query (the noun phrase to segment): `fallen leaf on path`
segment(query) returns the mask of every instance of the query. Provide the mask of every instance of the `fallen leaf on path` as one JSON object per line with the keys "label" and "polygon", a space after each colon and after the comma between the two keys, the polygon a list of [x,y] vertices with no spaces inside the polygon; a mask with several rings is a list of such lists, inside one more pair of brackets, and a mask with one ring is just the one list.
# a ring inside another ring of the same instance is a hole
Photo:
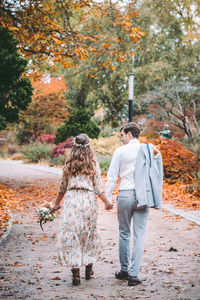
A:
{"label": "fallen leaf on path", "polygon": [[171,248],[167,251],[172,252],[177,252],[178,250],[172,247],[169,247]]}
{"label": "fallen leaf on path", "polygon": [[61,271],[54,271],[51,273],[61,273]]}
{"label": "fallen leaf on path", "polygon": [[24,222],[15,220],[14,219],[13,224],[24,224],[22,223]]}
{"label": "fallen leaf on path", "polygon": [[58,276],[55,277],[50,279],[53,280],[60,280],[62,279]]}

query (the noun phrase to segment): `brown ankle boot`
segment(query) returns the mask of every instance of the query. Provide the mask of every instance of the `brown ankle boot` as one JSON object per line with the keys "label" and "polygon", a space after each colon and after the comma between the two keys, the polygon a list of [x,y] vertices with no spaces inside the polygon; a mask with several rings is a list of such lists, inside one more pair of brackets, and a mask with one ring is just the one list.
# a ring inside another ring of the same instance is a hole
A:
{"label": "brown ankle boot", "polygon": [[78,268],[75,268],[71,269],[72,273],[73,274],[72,283],[74,286],[78,286],[80,283],[80,269]]}
{"label": "brown ankle boot", "polygon": [[86,280],[92,279],[91,278],[91,277],[94,273],[92,269],[93,264],[91,263],[90,265],[89,263],[86,267],[85,272],[85,276]]}

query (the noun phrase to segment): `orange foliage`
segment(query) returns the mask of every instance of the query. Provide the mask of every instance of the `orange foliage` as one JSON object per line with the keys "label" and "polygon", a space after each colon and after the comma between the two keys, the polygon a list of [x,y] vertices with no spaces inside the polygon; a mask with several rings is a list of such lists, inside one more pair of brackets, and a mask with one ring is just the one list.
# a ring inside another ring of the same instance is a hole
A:
{"label": "orange foliage", "polygon": [[[40,207],[45,201],[50,202],[54,202],[58,188],[58,184],[54,183],[48,184],[48,183],[41,185],[41,182],[35,182],[34,185],[30,185],[25,187],[15,188],[11,188],[0,184],[0,238],[6,229],[8,222],[10,218],[9,211],[13,212],[14,210],[15,212],[19,211],[21,215],[28,212],[32,208],[34,211]],[[19,222],[15,220],[14,224],[18,224]],[[37,223],[37,217],[36,220]]]}
{"label": "orange foliage", "polygon": [[10,211],[17,208],[19,206],[20,200],[17,196],[16,198],[16,193],[11,189],[10,188],[6,188],[2,185],[0,183],[0,230],[1,228],[0,234],[0,238],[5,229],[10,218]]}
{"label": "orange foliage", "polygon": [[37,110],[39,114],[38,117],[40,118],[44,118],[47,123],[50,123],[56,126],[60,126],[60,125],[69,115],[68,109],[69,107],[65,98],[64,94],[66,87],[63,74],[60,78],[51,78],[49,83],[47,83],[40,81],[33,82],[33,86],[35,89],[33,98],[33,102],[30,105],[30,107],[33,106],[33,112]]}
{"label": "orange foliage", "polygon": [[[18,46],[21,53],[29,59],[34,58],[32,61],[38,66],[43,64],[53,71],[56,69],[56,63],[62,64],[63,68],[69,68],[79,61],[85,59],[95,52],[98,57],[105,55],[107,61],[104,67],[114,69],[112,62],[116,48],[119,48],[119,56],[115,58],[122,62],[124,57],[132,53],[131,49],[133,43],[138,43],[144,34],[140,29],[135,26],[135,17],[137,14],[134,10],[134,0],[127,4],[125,0],[126,6],[122,11],[121,5],[123,1],[113,3],[110,1],[104,1],[98,2],[91,0],[87,0],[75,1],[71,0],[65,1],[52,1],[54,0],[38,1],[33,0],[25,1],[12,1],[6,0],[0,3],[0,19],[1,25],[8,28],[19,42]],[[109,46],[113,42],[119,37],[119,32],[122,32],[120,40],[120,43],[130,43],[130,49],[125,51],[125,47]],[[101,20],[105,17],[109,19],[109,33],[105,27],[104,29]]]}
{"label": "orange foliage", "polygon": [[[163,202],[168,204],[171,203],[178,207],[182,209],[193,210],[199,210],[200,208],[200,199],[199,194],[194,193],[192,194],[187,192],[184,184],[178,183],[173,184],[173,185],[169,184],[166,182],[164,182],[163,187]],[[113,192],[114,208],[114,212],[116,212],[116,197],[118,193],[119,182],[119,178],[118,177],[117,183],[115,187]],[[104,188],[106,184],[106,175],[102,175],[102,177],[104,184]]]}
{"label": "orange foliage", "polygon": [[64,77],[62,74],[59,79],[54,77],[50,78],[50,82],[45,82],[45,80],[43,80],[42,76],[38,77],[37,80],[32,79],[31,81],[32,85],[34,88],[34,97],[37,97],[41,95],[44,97],[46,97],[50,94],[54,94],[62,92],[66,89],[66,86],[64,81]]}
{"label": "orange foliage", "polygon": [[180,182],[188,184],[197,182],[196,174],[199,169],[199,163],[197,159],[192,152],[184,148],[182,144],[174,140],[167,139],[159,138],[151,142],[161,151],[163,160],[164,172],[165,178],[167,182],[172,183]]}
{"label": "orange foliage", "polygon": [[56,127],[60,126],[63,122],[69,115],[68,109],[69,107],[64,94],[66,87],[63,76],[59,78],[51,78],[49,82],[46,83],[42,80],[38,80],[36,81],[32,80],[32,84],[35,89],[34,92],[32,103],[30,103],[26,111],[20,114],[20,122],[26,121],[25,122],[33,124],[33,130],[32,134],[38,135],[44,133],[44,127],[48,128],[49,125]]}
{"label": "orange foliage", "polygon": [[196,193],[191,194],[186,192],[186,188],[184,184],[180,183],[176,183],[172,185],[171,185],[166,182],[164,182],[163,187],[163,201],[167,203],[171,203],[176,205],[177,207],[182,208],[195,210],[200,209],[200,198],[198,194]]}

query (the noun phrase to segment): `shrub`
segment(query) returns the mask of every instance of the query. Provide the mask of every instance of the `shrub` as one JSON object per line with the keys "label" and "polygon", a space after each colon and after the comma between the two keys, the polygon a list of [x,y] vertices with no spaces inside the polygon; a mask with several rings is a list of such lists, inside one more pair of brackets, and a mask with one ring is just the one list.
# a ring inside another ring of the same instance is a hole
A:
{"label": "shrub", "polygon": [[4,151],[0,149],[0,158],[5,158],[6,156],[5,151]]}
{"label": "shrub", "polygon": [[9,158],[12,160],[23,160],[23,154],[21,153],[15,153]]}
{"label": "shrub", "polygon": [[51,134],[41,134],[37,139],[37,141],[43,143],[52,144],[54,143],[55,135]]}
{"label": "shrub", "polygon": [[55,143],[57,144],[64,141],[68,138],[74,136],[75,136],[81,133],[86,133],[89,137],[93,138],[97,138],[99,136],[100,130],[100,129],[96,123],[91,119],[91,115],[88,111],[81,109],[77,110],[74,110],[71,114],[69,118],[65,121],[64,125],[63,125],[57,129],[57,131],[55,139]]}
{"label": "shrub", "polygon": [[7,148],[7,153],[8,155],[12,155],[18,152],[19,152],[18,147],[15,146],[17,145],[9,144]]}
{"label": "shrub", "polygon": [[142,132],[142,135],[146,136],[147,139],[155,139],[159,136],[159,132],[164,129],[164,123],[158,120],[154,119],[150,119],[145,122],[145,127]]}
{"label": "shrub", "polygon": [[24,156],[24,160],[28,162],[31,162],[36,163],[43,159],[48,159],[51,157],[52,151],[52,146],[48,144],[42,144],[38,142],[34,142],[33,144],[30,144],[20,151],[22,152]]}
{"label": "shrub", "polygon": [[63,166],[65,161],[65,156],[61,155],[57,156],[59,157],[54,157],[49,160],[49,165],[52,166]]}
{"label": "shrub", "polygon": [[15,138],[18,144],[23,144],[33,142],[35,141],[37,137],[43,135],[43,131],[44,132],[51,136],[52,134],[55,130],[51,123],[47,126],[42,126],[43,122],[42,118],[37,122],[33,123],[28,121],[23,120],[23,122],[20,122],[18,126],[16,131]]}
{"label": "shrub", "polygon": [[111,161],[111,156],[107,155],[99,155],[98,158],[99,165],[101,169],[101,172],[107,174],[107,172],[109,168]]}
{"label": "shrub", "polygon": [[97,139],[92,139],[91,144],[93,150],[99,155],[108,156],[112,155],[115,149],[120,146],[120,141],[119,134],[115,132],[114,132],[112,136],[108,137],[100,137]]}
{"label": "shrub", "polygon": [[182,144],[174,140],[159,138],[153,141],[153,143],[161,152],[163,160],[164,173],[165,177],[170,183],[174,183],[178,181],[188,184],[192,183],[198,180],[197,173],[199,169],[199,165],[197,157],[190,151],[184,148]]}
{"label": "shrub", "polygon": [[102,127],[100,133],[100,137],[107,138],[112,136],[116,134],[117,131],[118,133],[118,130],[115,130],[114,132],[113,128],[109,127]]}
{"label": "shrub", "polygon": [[60,143],[53,149],[52,154],[53,157],[58,157],[60,155],[65,155],[66,148],[71,148],[72,146],[73,139],[71,138],[66,139],[63,143]]}
{"label": "shrub", "polygon": [[142,135],[145,135],[147,139],[155,139],[159,137],[160,135],[160,131],[164,130],[165,123],[169,125],[170,133],[171,137],[177,140],[181,140],[184,138],[185,134],[183,131],[173,124],[172,124],[168,121],[160,121],[154,118],[153,119],[147,120],[144,125],[145,125],[144,129],[142,131]]}
{"label": "shrub", "polygon": [[24,124],[20,124],[17,129],[15,137],[16,138],[16,142],[21,145],[22,144],[29,143],[33,141],[33,130],[32,130]]}
{"label": "shrub", "polygon": [[192,140],[194,141],[185,141],[184,146],[188,149],[192,151],[194,153],[198,160],[199,163],[200,161],[200,137],[197,137],[199,138]]}

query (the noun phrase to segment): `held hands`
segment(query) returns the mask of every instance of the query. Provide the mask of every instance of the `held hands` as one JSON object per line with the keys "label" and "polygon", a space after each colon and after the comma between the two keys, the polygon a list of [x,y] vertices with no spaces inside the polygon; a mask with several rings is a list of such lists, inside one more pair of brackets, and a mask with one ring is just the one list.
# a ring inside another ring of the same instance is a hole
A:
{"label": "held hands", "polygon": [[99,195],[100,199],[102,200],[105,205],[105,209],[108,210],[112,209],[113,208],[113,204],[109,202],[108,198],[107,197],[105,192],[103,192],[103,193]]}
{"label": "held hands", "polygon": [[108,202],[108,203],[105,204],[105,209],[107,210],[111,210],[113,208],[113,204]]}

